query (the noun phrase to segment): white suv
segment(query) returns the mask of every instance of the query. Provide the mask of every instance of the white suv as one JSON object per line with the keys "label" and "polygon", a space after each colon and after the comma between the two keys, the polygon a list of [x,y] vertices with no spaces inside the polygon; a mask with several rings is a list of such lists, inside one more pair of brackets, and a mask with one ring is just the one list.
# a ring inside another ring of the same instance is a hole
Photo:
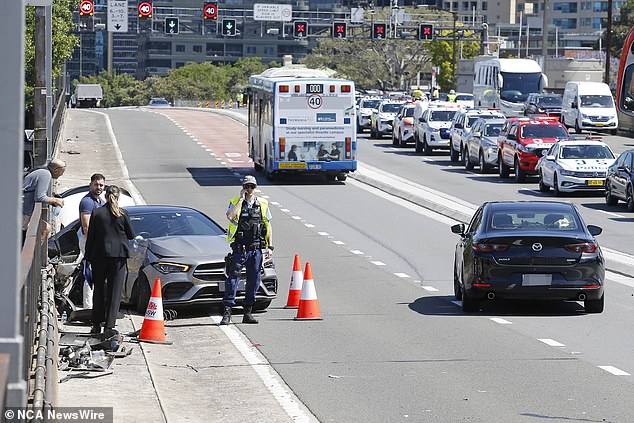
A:
{"label": "white suv", "polygon": [[459,106],[455,105],[453,106],[435,107],[431,107],[425,111],[419,120],[417,127],[417,133],[415,139],[415,149],[417,153],[422,153],[426,155],[430,155],[433,149],[449,149],[450,145],[450,135],[449,131],[454,115],[459,111]]}
{"label": "white suv", "polygon": [[374,110],[375,111],[382,100],[380,97],[364,97],[359,100],[357,115],[357,132],[360,133],[365,129],[369,129],[371,125],[371,116]]}
{"label": "white suv", "polygon": [[378,109],[372,112],[371,118],[370,137],[373,138],[381,138],[383,135],[392,134],[392,127],[393,121],[397,113],[404,101],[385,100],[379,104]]}
{"label": "white suv", "polygon": [[498,110],[493,110],[473,108],[468,108],[462,110],[455,115],[450,128],[450,136],[451,140],[450,145],[450,159],[454,162],[459,162],[461,155],[464,158],[463,154],[465,142],[473,124],[477,120],[480,118],[487,119],[505,119],[504,115]]}

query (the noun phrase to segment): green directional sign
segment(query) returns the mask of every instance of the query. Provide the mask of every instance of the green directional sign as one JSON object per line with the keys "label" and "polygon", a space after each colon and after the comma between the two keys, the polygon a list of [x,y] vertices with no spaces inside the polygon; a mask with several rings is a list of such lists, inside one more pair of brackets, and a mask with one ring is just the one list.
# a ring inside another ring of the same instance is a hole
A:
{"label": "green directional sign", "polygon": [[176,17],[169,17],[165,18],[165,33],[168,34],[178,34],[179,32],[179,19]]}
{"label": "green directional sign", "polygon": [[234,36],[237,34],[236,21],[235,19],[223,19],[222,22],[222,35],[227,36]]}

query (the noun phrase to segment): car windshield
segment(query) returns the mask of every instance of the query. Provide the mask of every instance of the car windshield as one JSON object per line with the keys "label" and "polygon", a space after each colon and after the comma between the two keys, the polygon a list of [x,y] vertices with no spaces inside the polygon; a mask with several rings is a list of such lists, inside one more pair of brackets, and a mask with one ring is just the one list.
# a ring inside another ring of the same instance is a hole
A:
{"label": "car windshield", "polygon": [[538,92],[541,78],[541,73],[516,73],[500,72],[503,79],[503,87],[501,88],[500,99],[516,103],[523,103],[526,101],[528,94]]}
{"label": "car windshield", "polygon": [[501,123],[499,124],[490,124],[486,125],[485,134],[487,136],[497,136],[500,134],[503,124]]}
{"label": "car windshield", "polygon": [[378,100],[364,100],[361,105],[362,108],[367,108],[376,109],[378,106],[380,102],[380,100],[376,99]]}
{"label": "car windshield", "polygon": [[167,100],[163,99],[152,99],[150,103],[154,105],[168,105],[169,103]]}
{"label": "car windshield", "polygon": [[523,125],[521,131],[521,138],[569,138],[568,134],[562,125]]}
{"label": "car windshield", "polygon": [[579,97],[581,102],[580,107],[594,107],[598,108],[607,107],[613,107],[613,101],[611,96],[599,95],[583,95]]}
{"label": "car windshield", "polygon": [[415,108],[411,107],[404,109],[404,116],[407,117],[412,117],[414,116],[414,112]]}
{"label": "car windshield", "polygon": [[564,146],[561,151],[560,158],[565,159],[613,159],[614,156],[609,148],[603,145],[575,145],[573,146]]}
{"label": "car windshield", "polygon": [[456,100],[459,101],[472,101],[474,100],[474,96],[470,94],[459,94],[456,96]]}
{"label": "car windshield", "polygon": [[401,106],[403,104],[397,103],[386,103],[382,105],[382,112],[387,113],[396,113]]}
{"label": "car windshield", "polygon": [[561,107],[562,105],[562,98],[558,96],[544,96],[546,97],[541,97],[537,99],[537,104],[538,106],[547,107]]}
{"label": "car windshield", "polygon": [[141,235],[145,238],[153,238],[169,236],[202,235],[224,235],[224,230],[203,214],[193,210],[180,210],[178,211],[161,211],[139,212],[129,211],[129,215],[131,223],[136,234]]}
{"label": "car windshield", "polygon": [[439,121],[444,122],[451,121],[455,115],[456,111],[432,111],[429,118],[429,121]]}
{"label": "car windshield", "polygon": [[531,211],[532,207],[528,207],[527,210],[509,210],[497,209],[490,215],[489,226],[489,230],[494,231],[506,231],[511,230],[515,231],[548,230],[578,232],[581,226],[575,214],[562,208],[550,210],[549,207],[544,207],[539,210]]}

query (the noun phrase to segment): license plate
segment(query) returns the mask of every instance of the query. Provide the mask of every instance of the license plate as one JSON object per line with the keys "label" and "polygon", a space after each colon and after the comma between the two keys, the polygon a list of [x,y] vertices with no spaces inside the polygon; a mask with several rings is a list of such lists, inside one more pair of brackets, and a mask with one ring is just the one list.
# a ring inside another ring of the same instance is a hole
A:
{"label": "license plate", "polygon": [[599,127],[604,126],[604,124],[602,123],[596,123],[595,125]]}
{"label": "license plate", "polygon": [[279,169],[305,169],[306,167],[306,163],[304,162],[281,162],[277,165]]}
{"label": "license plate", "polygon": [[552,274],[523,274],[522,277],[522,286],[548,286],[552,284]]}
{"label": "license plate", "polygon": [[587,185],[590,186],[603,186],[604,184],[604,180],[600,179],[590,179],[592,180],[587,180]]}
{"label": "license plate", "polygon": [[320,164],[309,164],[308,169],[313,170],[318,170],[322,169],[322,165]]}

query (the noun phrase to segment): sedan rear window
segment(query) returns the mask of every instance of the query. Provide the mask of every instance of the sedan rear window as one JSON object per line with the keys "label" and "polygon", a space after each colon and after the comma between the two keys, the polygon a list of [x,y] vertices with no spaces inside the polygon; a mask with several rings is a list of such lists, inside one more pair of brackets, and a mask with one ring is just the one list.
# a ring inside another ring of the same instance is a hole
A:
{"label": "sedan rear window", "polygon": [[169,236],[202,235],[223,235],[224,231],[217,224],[202,214],[194,211],[183,211],[173,212],[170,211],[166,212],[130,213],[130,220],[136,234],[142,235],[145,238],[153,238]]}
{"label": "sedan rear window", "polygon": [[578,231],[581,226],[574,214],[559,210],[551,212],[542,211],[538,212],[505,211],[501,210],[493,212],[490,218],[489,229],[493,231],[500,231],[515,230],[519,231],[526,230],[542,230],[546,229],[560,231]]}

